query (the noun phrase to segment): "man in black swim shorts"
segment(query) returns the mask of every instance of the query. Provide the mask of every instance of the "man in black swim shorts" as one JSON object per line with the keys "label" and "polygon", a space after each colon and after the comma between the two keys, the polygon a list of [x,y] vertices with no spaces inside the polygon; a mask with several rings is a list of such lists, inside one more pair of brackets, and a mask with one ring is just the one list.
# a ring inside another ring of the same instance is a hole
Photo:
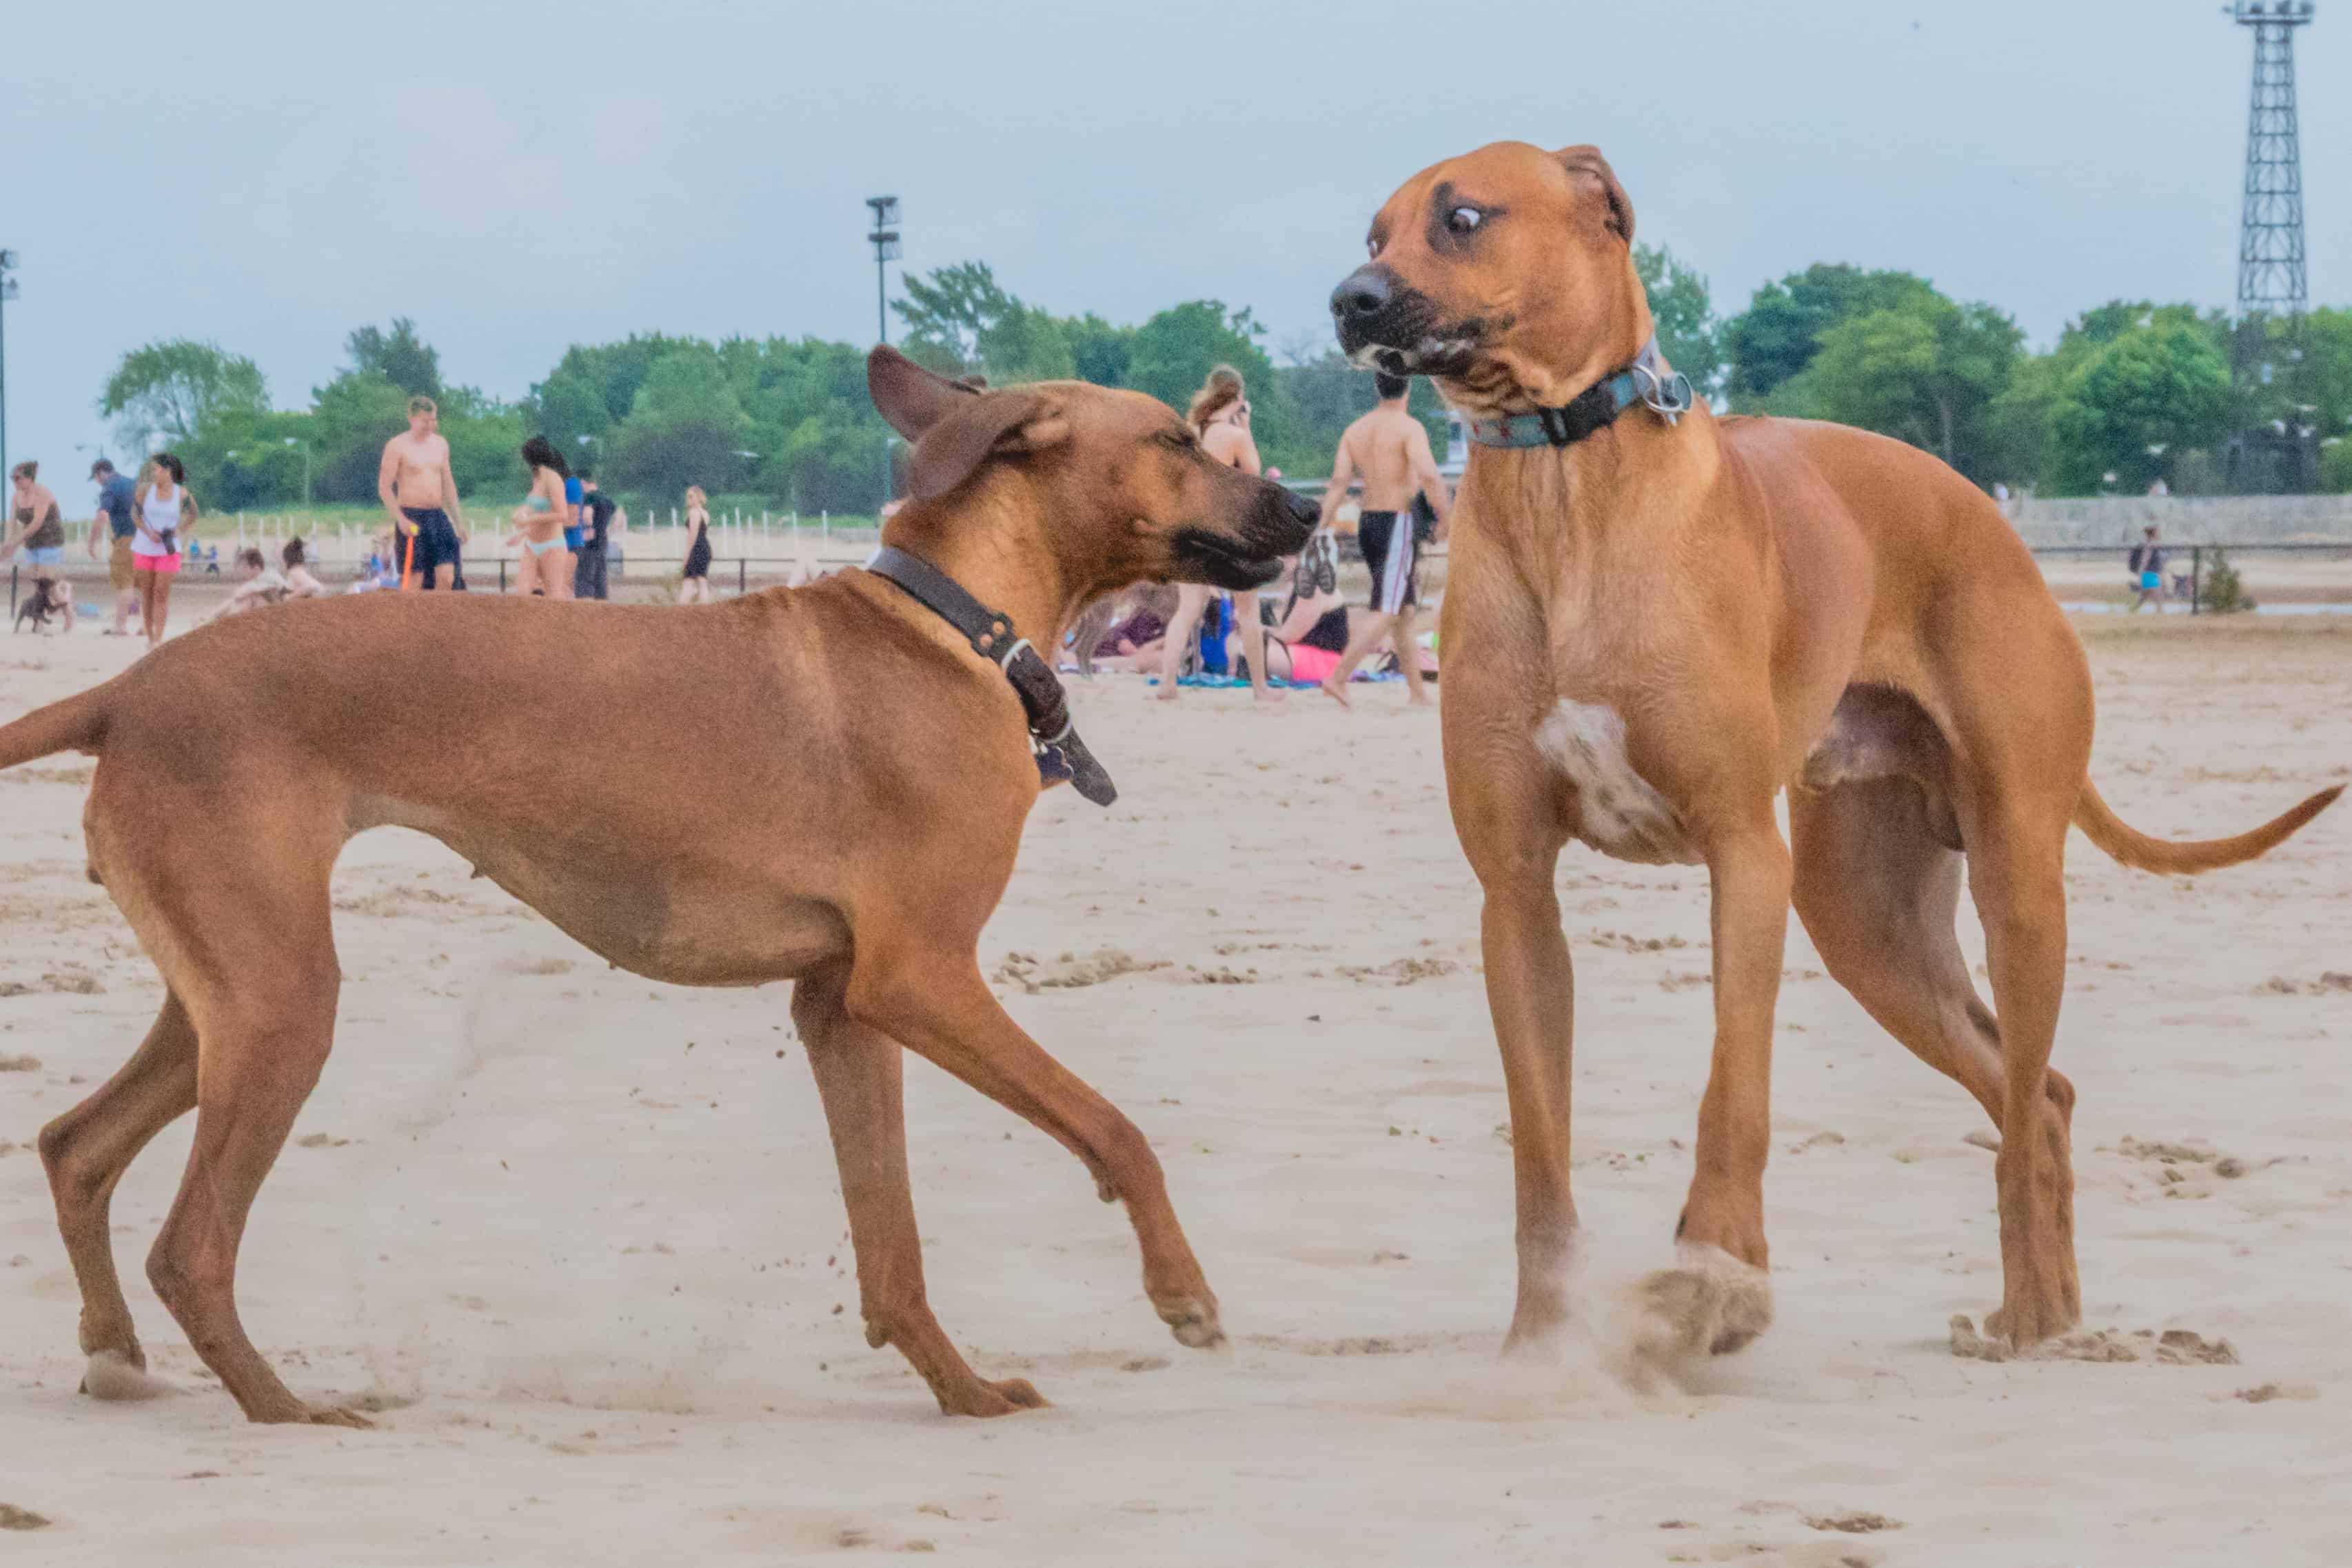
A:
{"label": "man in black swim shorts", "polygon": [[1436,538],[1444,538],[1452,502],[1437,468],[1425,427],[1407,411],[1410,379],[1381,372],[1377,376],[1378,406],[1350,424],[1342,438],[1323,502],[1323,519],[1328,528],[1351,482],[1360,479],[1362,493],[1357,537],[1372,579],[1369,615],[1355,632],[1338,665],[1320,685],[1326,694],[1347,705],[1346,685],[1359,664],[1384,639],[1392,643],[1412,705],[1427,703],[1414,629],[1419,540],[1412,507],[1416,497],[1425,497],[1437,517]]}
{"label": "man in black swim shorts", "polygon": [[379,497],[393,524],[394,563],[402,569],[404,588],[462,590],[459,561],[466,537],[446,441],[437,434],[437,407],[430,398],[420,395],[409,399],[409,430],[385,444],[379,473]]}

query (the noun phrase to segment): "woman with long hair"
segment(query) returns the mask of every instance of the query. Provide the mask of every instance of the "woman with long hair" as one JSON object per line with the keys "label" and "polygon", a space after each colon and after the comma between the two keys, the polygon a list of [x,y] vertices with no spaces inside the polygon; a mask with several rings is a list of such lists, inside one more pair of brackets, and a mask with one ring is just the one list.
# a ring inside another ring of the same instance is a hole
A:
{"label": "woman with long hair", "polygon": [[519,570],[520,591],[555,599],[571,599],[573,575],[571,554],[565,547],[564,528],[571,517],[564,486],[570,472],[563,457],[543,434],[535,434],[524,443],[520,453],[531,474],[531,488],[524,502],[510,515],[519,530],[509,542],[520,542],[523,549]]}
{"label": "woman with long hair", "polygon": [[706,494],[699,486],[689,486],[685,492],[685,522],[688,534],[682,580],[677,599],[679,605],[710,601],[709,573],[713,558],[709,531],[710,523]]}
{"label": "woman with long hair", "polygon": [[[1204,450],[1213,458],[1255,476],[1261,473],[1260,458],[1250,430],[1250,408],[1241,373],[1227,365],[1214,368],[1191,402],[1186,418]],[[1160,699],[1173,700],[1180,693],[1178,680],[1213,590],[1205,586],[1181,584],[1177,611],[1169,627],[1163,652]],[[1254,696],[1260,702],[1280,702],[1282,694],[1267,685],[1266,638],[1256,591],[1235,592],[1234,606]]]}
{"label": "woman with long hair", "polygon": [[184,485],[184,466],[173,453],[160,451],[150,459],[145,477],[134,494],[133,581],[141,596],[143,632],[152,649],[164,637],[171,588],[181,567],[180,528],[194,523],[201,512]]}
{"label": "woman with long hair", "polygon": [[26,563],[37,568],[61,565],[66,536],[59,506],[52,490],[37,481],[38,462],[26,459],[12,469],[13,499],[8,520],[6,547],[0,549],[0,559],[5,559],[21,549]]}

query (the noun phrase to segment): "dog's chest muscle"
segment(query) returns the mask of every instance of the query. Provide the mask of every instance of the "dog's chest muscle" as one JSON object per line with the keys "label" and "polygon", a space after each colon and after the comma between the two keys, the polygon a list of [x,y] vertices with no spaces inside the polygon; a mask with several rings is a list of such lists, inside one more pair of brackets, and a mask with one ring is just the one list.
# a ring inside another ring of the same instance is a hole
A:
{"label": "dog's chest muscle", "polygon": [[1695,863],[1697,859],[1675,808],[1633,766],[1622,716],[1608,705],[1561,698],[1541,720],[1534,737],[1538,749],[1576,789],[1576,838],[1612,858],[1652,863]]}

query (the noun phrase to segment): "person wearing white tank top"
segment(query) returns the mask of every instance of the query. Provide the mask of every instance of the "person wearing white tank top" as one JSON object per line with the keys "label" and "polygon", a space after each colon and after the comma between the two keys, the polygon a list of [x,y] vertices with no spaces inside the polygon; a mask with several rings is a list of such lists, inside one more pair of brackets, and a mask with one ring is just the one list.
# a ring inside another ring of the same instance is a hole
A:
{"label": "person wearing white tank top", "polygon": [[184,486],[184,467],[174,455],[165,452],[154,455],[134,498],[133,580],[141,597],[143,629],[151,648],[163,640],[172,582],[181,565],[176,530],[200,515],[194,499]]}

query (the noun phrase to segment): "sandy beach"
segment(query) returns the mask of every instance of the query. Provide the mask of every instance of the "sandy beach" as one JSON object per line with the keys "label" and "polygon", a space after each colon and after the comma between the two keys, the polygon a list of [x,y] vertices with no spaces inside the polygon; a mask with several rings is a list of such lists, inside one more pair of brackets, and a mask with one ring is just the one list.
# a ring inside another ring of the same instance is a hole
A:
{"label": "sandy beach", "polygon": [[[84,882],[79,813],[92,765],[71,756],[0,773],[0,1563],[318,1565],[845,1563],[910,1552],[963,1563],[2082,1565],[2346,1563],[2352,1555],[2352,812],[2334,811],[2264,861],[2189,883],[2125,872],[2074,840],[2070,989],[2055,1059],[2081,1092],[2074,1127],[2087,1358],[1993,1363],[1955,1355],[1948,1323],[2000,1300],[1990,1131],[1969,1099],[1886,1038],[1830,979],[1793,922],[1780,1008],[1769,1203],[1778,1322],[1750,1351],[1640,1387],[1612,1342],[1629,1281],[1668,1260],[1710,1036],[1705,873],[1619,865],[1571,848],[1559,883],[1578,967],[1576,1164],[1587,1242],[1582,1329],[1535,1360],[1498,1361],[1514,1269],[1507,1113],[1477,968],[1477,893],[1445,814],[1435,720],[1382,685],[1345,713],[1307,693],[1263,714],[1240,692],[1193,692],[1171,710],[1131,676],[1073,685],[1078,721],[1124,791],[1108,813],[1059,790],[1043,801],[981,958],[1015,1017],[1150,1134],[1233,1341],[1216,1353],[1177,1346],[1143,1301],[1132,1234],[1061,1147],[930,1067],[910,1065],[908,1124],[933,1305],[984,1375],[1032,1377],[1055,1407],[991,1424],[945,1419],[895,1351],[866,1348],[830,1148],[782,988],[698,993],[614,972],[425,838],[387,831],[354,841],[335,882],[344,988],[336,1054],[257,1207],[239,1279],[246,1323],[296,1390],[377,1410],[375,1432],[251,1427],[200,1367],[140,1270],[179,1176],[193,1119],[170,1129],[131,1170],[114,1203],[118,1254],[155,1371],[184,1392],[144,1404],[79,1398],[74,1290],[32,1139],[123,1061],[154,1014],[160,987],[104,892]],[[2129,821],[2165,836],[2238,831],[2352,770],[2352,623],[2315,615],[2292,624],[2171,620],[2087,627],[2101,708],[2095,776]],[[0,643],[0,720],[106,677],[137,649],[83,632]]]}

